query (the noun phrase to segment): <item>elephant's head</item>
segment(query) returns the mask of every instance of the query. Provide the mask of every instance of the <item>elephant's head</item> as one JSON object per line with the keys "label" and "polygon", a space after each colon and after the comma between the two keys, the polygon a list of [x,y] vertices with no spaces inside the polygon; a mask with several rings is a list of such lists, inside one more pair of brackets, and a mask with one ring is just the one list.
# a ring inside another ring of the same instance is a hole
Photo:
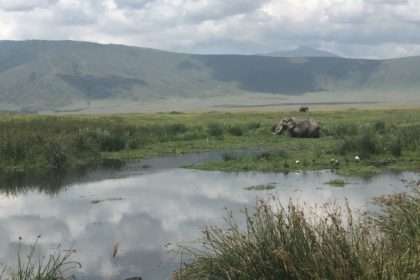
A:
{"label": "elephant's head", "polygon": [[293,118],[283,118],[278,124],[276,127],[275,132],[275,134],[280,135],[284,130],[288,130],[292,129],[296,127],[296,120]]}

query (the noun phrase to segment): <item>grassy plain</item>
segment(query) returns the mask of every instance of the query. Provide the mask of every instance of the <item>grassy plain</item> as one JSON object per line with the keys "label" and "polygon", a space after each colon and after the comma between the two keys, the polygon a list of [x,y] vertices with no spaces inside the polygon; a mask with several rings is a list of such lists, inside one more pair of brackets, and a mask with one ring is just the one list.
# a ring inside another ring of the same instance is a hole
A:
{"label": "grassy plain", "polygon": [[[176,112],[166,113],[106,115],[49,116],[4,114],[0,116],[0,169],[4,171],[44,169],[50,168],[58,170],[72,166],[103,159],[112,159],[135,160],[152,156],[210,151],[221,151],[223,160],[219,162],[208,163],[191,167],[207,170],[285,172],[299,170],[335,169],[338,173],[345,174],[361,173],[366,174],[376,173],[386,170],[405,170],[420,171],[420,108],[370,109],[313,110],[312,111],[306,114],[293,111],[251,111],[191,113]],[[321,123],[321,137],[317,139],[305,139],[291,138],[287,135],[277,136],[272,134],[273,127],[281,118],[287,116],[301,118],[310,117]],[[237,151],[243,149],[256,151],[251,155],[244,157]],[[355,161],[355,156],[360,157],[360,161]]]}

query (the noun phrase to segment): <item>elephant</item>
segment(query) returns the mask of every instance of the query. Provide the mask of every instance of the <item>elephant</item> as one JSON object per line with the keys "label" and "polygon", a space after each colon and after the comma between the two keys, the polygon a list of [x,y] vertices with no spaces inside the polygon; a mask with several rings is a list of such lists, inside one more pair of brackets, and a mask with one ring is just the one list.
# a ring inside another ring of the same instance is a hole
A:
{"label": "elephant", "polygon": [[287,130],[291,137],[312,138],[316,138],[320,137],[320,125],[315,121],[311,119],[300,120],[293,118],[283,118],[278,124],[275,129],[275,133],[273,133],[277,135],[281,135],[284,130]]}
{"label": "elephant", "polygon": [[309,111],[309,108],[307,106],[303,106],[299,108],[299,112],[304,112],[307,113],[305,112]]}

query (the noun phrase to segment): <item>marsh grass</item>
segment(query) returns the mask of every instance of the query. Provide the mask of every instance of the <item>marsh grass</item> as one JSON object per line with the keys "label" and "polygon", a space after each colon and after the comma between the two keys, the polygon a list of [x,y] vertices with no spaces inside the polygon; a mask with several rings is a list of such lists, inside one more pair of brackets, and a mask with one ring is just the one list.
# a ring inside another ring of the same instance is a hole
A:
{"label": "marsh grass", "polygon": [[244,189],[249,191],[254,190],[258,191],[265,190],[270,190],[275,189],[275,184],[273,183],[265,183],[267,184],[252,185],[254,186],[245,187]]}
{"label": "marsh grass", "polygon": [[6,266],[0,276],[0,279],[23,280],[55,280],[74,279],[70,272],[81,267],[80,263],[71,260],[71,256],[77,252],[73,249],[65,250],[59,245],[47,258],[43,257],[37,257],[36,253],[40,236],[38,236],[34,244],[27,247],[22,244],[21,237],[19,240],[17,267],[16,271],[12,272],[8,278],[5,274]]}
{"label": "marsh grass", "polygon": [[[321,137],[317,139],[292,139],[288,135],[276,136],[269,132],[282,116],[300,117],[290,112],[228,112],[148,114],[68,116],[44,116],[0,115],[0,170],[8,171],[42,169],[53,169],[60,171],[69,167],[105,158],[131,160],[155,155],[207,151],[211,150],[224,151],[244,149],[265,150],[272,153],[245,159],[241,157],[203,168],[234,171],[247,170],[285,172],[297,169],[314,170],[331,168],[330,158],[339,158],[341,163],[337,172],[355,170],[369,164],[368,160],[391,157],[400,159],[388,168],[402,170],[419,170],[420,125],[418,121],[420,115],[419,110],[372,110],[368,111],[348,110],[349,111],[311,112],[312,117],[321,123]],[[363,159],[356,165],[352,160],[356,154]],[[298,167],[292,163],[297,160],[302,163]],[[344,164],[346,158],[348,163]]]}
{"label": "marsh grass", "polygon": [[238,157],[239,157],[237,153],[231,152],[226,152],[222,154],[222,159],[225,161],[230,161],[238,159]]}
{"label": "marsh grass", "polygon": [[418,279],[420,271],[420,228],[420,200],[418,186],[413,195],[405,194],[398,194],[376,200],[382,211],[368,213],[355,218],[348,205],[343,208],[334,203],[324,203],[322,213],[313,208],[305,208],[291,202],[285,207],[279,203],[279,199],[275,197],[271,200],[258,200],[254,214],[244,208],[245,227],[235,220],[232,213],[228,211],[225,218],[226,226],[208,225],[203,232],[203,241],[197,246],[180,246],[181,250],[192,257],[191,262],[182,264],[182,278],[178,272],[175,279]]}
{"label": "marsh grass", "polygon": [[334,186],[341,187],[345,185],[346,184],[348,184],[345,180],[341,179],[332,179],[324,183],[326,184]]}

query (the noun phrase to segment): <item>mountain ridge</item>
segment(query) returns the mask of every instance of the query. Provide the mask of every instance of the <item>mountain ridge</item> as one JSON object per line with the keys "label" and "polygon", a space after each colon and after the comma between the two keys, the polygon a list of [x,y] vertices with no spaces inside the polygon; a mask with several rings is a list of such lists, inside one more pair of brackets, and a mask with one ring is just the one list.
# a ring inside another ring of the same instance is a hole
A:
{"label": "mountain ridge", "polygon": [[265,56],[282,57],[341,57],[331,52],[308,47],[298,47],[298,48],[290,50],[282,51],[278,51],[266,53],[261,55]]}
{"label": "mountain ridge", "polygon": [[91,101],[116,100],[146,104],[151,100],[165,100],[169,98],[210,98],[227,95],[238,96],[245,94],[262,93],[277,96],[303,96],[307,93],[343,91],[386,91],[391,89],[397,91],[416,91],[420,89],[420,75],[417,70],[420,63],[420,57],[414,57],[384,60],[342,58],[338,57],[277,57],[254,55],[206,55],[177,53],[147,48],[143,48],[112,44],[107,45],[80,41],[53,41],[31,40],[29,41],[0,41],[0,104],[18,109],[25,108],[36,110],[53,110],[71,107],[74,104],[83,102],[89,105]]}

